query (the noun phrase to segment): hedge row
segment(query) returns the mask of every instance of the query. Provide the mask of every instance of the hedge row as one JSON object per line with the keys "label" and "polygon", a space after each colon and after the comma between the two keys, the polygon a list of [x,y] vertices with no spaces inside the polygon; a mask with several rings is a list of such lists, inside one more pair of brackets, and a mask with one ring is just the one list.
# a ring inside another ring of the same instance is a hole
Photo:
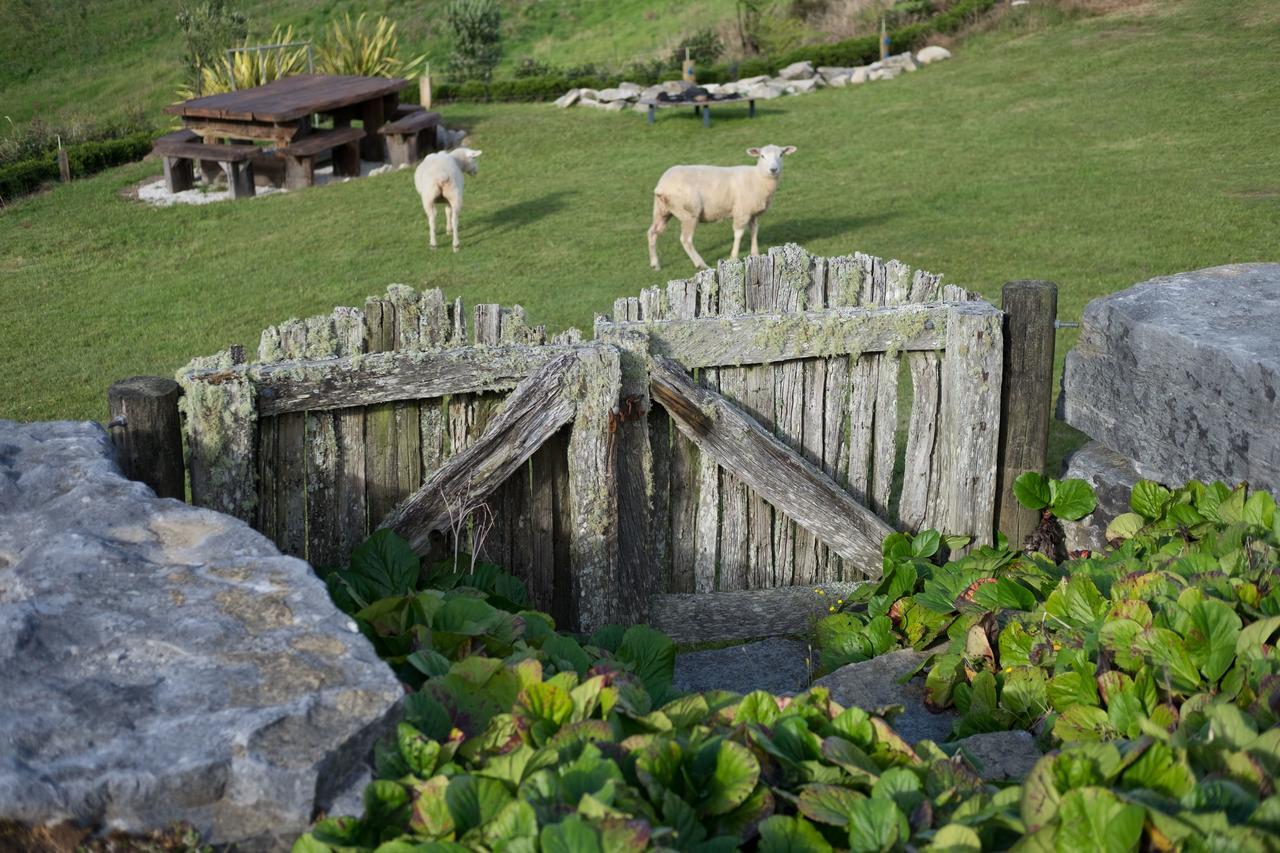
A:
{"label": "hedge row", "polygon": [[[662,82],[663,77],[633,72],[624,76],[620,73],[604,76],[571,77],[561,74],[497,80],[487,83],[472,80],[461,84],[443,83],[436,86],[432,95],[436,101],[509,102],[554,100],[572,88],[604,89],[616,86],[625,79],[641,85],[652,85]],[[796,62],[809,61],[816,66],[861,66],[879,59],[879,36],[871,35],[849,39],[831,44],[804,46],[774,58],[754,58],[742,61],[733,66],[723,63],[698,70],[698,80],[704,83],[725,83],[734,79],[773,74],[779,69]],[[991,9],[998,0],[960,0],[954,6],[926,21],[903,26],[889,34],[893,53],[920,49],[932,35],[953,33],[969,21]]]}
{"label": "hedge row", "polygon": [[[72,176],[84,177],[114,166],[142,159],[152,148],[154,134],[150,132],[139,132],[117,139],[84,143],[66,148]],[[0,200],[9,200],[34,192],[45,182],[57,180],[60,175],[55,153],[0,167]]]}

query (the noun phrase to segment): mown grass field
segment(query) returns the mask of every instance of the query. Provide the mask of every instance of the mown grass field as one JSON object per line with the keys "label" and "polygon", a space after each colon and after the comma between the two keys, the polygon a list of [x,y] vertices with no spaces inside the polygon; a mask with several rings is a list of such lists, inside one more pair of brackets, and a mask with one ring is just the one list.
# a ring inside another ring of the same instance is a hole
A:
{"label": "mown grass field", "polygon": [[[956,59],[889,82],[769,102],[754,121],[726,109],[709,132],[691,115],[666,114],[651,128],[636,114],[554,109],[546,105],[456,105],[444,109],[447,123],[468,127],[483,156],[480,176],[467,184],[461,254],[426,249],[425,221],[408,172],[239,203],[155,210],[122,197],[127,188],[160,171],[158,162],[132,165],[28,199],[0,213],[0,360],[5,366],[0,418],[103,418],[109,381],[134,374],[170,374],[190,358],[239,342],[252,345],[266,324],[357,303],[394,281],[435,286],[473,302],[522,303],[536,323],[585,326],[616,297],[692,272],[671,230],[661,244],[664,272],[650,272],[644,255],[652,186],[665,167],[677,162],[747,163],[744,148],[769,143],[798,145],[760,232],[763,246],[795,241],[818,253],[870,252],[936,271],[995,299],[1009,278],[1045,278],[1061,284],[1061,318],[1077,319],[1087,300],[1157,275],[1232,262],[1280,259],[1280,149],[1275,145],[1274,57],[1280,49],[1280,5],[1264,0],[1172,0],[1075,20],[1040,12],[1036,24],[1007,23],[958,47]],[[696,242],[708,261],[727,256],[732,239],[728,223],[700,226]],[[1064,330],[1058,340],[1059,364],[1074,335]]]}

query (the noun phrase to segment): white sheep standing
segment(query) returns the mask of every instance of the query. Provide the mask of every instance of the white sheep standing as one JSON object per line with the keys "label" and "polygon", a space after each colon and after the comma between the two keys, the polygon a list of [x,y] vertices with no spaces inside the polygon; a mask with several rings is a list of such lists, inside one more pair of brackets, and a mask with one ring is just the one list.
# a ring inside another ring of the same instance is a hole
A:
{"label": "white sheep standing", "polygon": [[455,252],[459,251],[458,220],[462,204],[464,180],[463,173],[477,175],[477,160],[481,155],[482,151],[463,147],[451,151],[433,153],[424,158],[415,171],[414,184],[421,197],[429,224],[430,248],[436,249],[436,202],[441,201],[446,203],[446,225],[452,236],[452,247]]}
{"label": "white sheep standing", "polygon": [[660,269],[656,246],[658,236],[664,231],[670,217],[674,216],[681,221],[681,243],[696,268],[706,268],[707,264],[695,249],[692,239],[697,224],[732,218],[734,231],[733,260],[738,257],[742,238],[748,226],[751,230],[751,255],[758,255],[758,218],[768,207],[779,182],[783,156],[795,153],[797,147],[770,145],[746,150],[748,155],[756,158],[756,165],[726,167],[703,165],[674,165],[661,176],[654,190],[653,222],[647,232],[650,264],[654,270]]}

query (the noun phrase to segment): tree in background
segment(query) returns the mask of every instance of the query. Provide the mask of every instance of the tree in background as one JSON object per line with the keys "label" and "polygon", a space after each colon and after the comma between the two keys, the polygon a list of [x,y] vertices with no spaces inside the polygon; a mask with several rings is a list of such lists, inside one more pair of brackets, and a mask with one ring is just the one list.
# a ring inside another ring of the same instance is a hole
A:
{"label": "tree in background", "polygon": [[184,39],[186,51],[183,60],[192,91],[197,95],[203,94],[202,83],[205,69],[218,63],[226,49],[244,42],[248,34],[247,19],[243,13],[228,8],[224,0],[206,0],[201,3],[181,7],[176,18]]}
{"label": "tree in background", "polygon": [[451,0],[447,10],[448,25],[453,37],[453,48],[450,58],[450,74],[455,80],[462,81],[473,79],[488,81],[501,58],[502,52],[500,25],[500,10],[495,0]]}
{"label": "tree in background", "polygon": [[668,63],[671,67],[680,68],[685,58],[685,51],[698,67],[703,67],[712,65],[724,54],[725,46],[719,35],[713,29],[704,29],[684,38],[673,51]]}

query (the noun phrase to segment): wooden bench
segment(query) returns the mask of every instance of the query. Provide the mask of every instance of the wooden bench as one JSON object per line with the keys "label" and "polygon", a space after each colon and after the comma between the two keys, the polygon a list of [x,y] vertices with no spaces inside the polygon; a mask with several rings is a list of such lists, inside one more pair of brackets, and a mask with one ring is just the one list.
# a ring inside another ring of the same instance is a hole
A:
{"label": "wooden bench", "polygon": [[367,136],[364,129],[349,127],[339,127],[331,130],[316,131],[298,138],[290,145],[277,149],[276,154],[285,160],[285,186],[289,189],[296,189],[313,185],[315,161],[320,154],[331,150],[335,176],[360,176],[359,142]]}
{"label": "wooden bench", "polygon": [[254,177],[252,161],[259,150],[255,145],[203,143],[197,134],[189,130],[181,130],[156,139],[152,149],[163,158],[167,190],[174,193],[194,188],[193,161],[217,163],[226,175],[230,194],[233,199],[251,197],[255,194]]}
{"label": "wooden bench", "polygon": [[428,152],[436,149],[436,129],[440,122],[440,114],[419,107],[397,119],[382,126],[377,132],[385,137],[389,162],[394,166],[413,165]]}

